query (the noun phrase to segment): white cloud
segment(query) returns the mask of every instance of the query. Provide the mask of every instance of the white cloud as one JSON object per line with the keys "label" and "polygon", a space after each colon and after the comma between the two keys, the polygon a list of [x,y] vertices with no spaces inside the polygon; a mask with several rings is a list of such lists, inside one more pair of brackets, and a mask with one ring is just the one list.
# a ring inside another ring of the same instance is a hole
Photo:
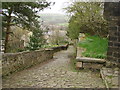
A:
{"label": "white cloud", "polygon": [[51,10],[50,8],[47,8],[40,12],[41,13],[56,13],[65,14],[65,11],[62,9],[67,6],[67,3],[65,3],[70,1],[68,0],[47,0],[50,2],[55,2],[55,5],[51,6]]}

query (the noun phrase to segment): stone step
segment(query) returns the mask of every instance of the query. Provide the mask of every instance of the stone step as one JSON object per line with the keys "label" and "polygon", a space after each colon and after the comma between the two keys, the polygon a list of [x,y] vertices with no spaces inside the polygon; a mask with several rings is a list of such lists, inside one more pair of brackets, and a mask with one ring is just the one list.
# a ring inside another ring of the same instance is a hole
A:
{"label": "stone step", "polygon": [[80,69],[83,68],[83,63],[81,62],[77,62],[76,65],[76,69]]}
{"label": "stone step", "polygon": [[91,58],[85,57],[76,57],[76,59],[78,62],[89,63],[101,63],[102,64],[106,62],[106,60],[104,59]]}

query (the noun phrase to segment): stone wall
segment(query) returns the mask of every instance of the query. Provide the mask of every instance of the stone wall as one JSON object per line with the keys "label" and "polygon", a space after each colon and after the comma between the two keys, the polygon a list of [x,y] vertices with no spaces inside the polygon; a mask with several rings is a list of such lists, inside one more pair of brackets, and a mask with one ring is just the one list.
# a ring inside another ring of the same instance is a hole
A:
{"label": "stone wall", "polygon": [[105,8],[104,13],[105,17],[109,22],[109,38],[108,47],[107,58],[108,62],[107,60],[107,66],[112,67],[114,67],[119,66],[120,68],[120,2],[106,2],[105,4]]}
{"label": "stone wall", "polygon": [[16,53],[6,53],[2,55],[2,76],[5,76],[10,74],[14,72],[16,72],[20,70],[22,70],[26,68],[30,67],[34,65],[39,64],[53,58],[53,54],[58,51],[62,50],[67,49],[68,45],[64,45],[66,46],[61,46],[52,48],[39,50],[33,51],[28,51]]}

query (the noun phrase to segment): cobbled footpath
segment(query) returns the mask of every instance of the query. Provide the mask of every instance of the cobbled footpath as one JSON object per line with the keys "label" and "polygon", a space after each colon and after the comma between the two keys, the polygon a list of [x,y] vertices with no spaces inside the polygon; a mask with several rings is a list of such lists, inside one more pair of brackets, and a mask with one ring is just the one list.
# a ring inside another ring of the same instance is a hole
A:
{"label": "cobbled footpath", "polygon": [[82,70],[78,72],[71,70],[70,57],[68,56],[72,55],[73,51],[74,51],[72,46],[69,46],[68,50],[65,50],[55,53],[53,60],[50,60],[46,63],[41,64],[30,68],[19,72],[11,75],[3,79],[3,88],[104,88],[105,86],[102,81],[102,80],[99,76],[99,72],[93,72],[89,70]]}

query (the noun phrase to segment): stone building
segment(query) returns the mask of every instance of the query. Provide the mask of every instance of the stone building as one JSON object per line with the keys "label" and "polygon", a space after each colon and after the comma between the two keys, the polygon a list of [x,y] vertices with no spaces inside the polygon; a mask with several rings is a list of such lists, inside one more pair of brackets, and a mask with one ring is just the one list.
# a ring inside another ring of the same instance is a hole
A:
{"label": "stone building", "polygon": [[108,45],[107,60],[107,66],[112,67],[120,67],[120,2],[105,2],[104,7],[104,14],[105,18],[109,21],[109,40]]}

